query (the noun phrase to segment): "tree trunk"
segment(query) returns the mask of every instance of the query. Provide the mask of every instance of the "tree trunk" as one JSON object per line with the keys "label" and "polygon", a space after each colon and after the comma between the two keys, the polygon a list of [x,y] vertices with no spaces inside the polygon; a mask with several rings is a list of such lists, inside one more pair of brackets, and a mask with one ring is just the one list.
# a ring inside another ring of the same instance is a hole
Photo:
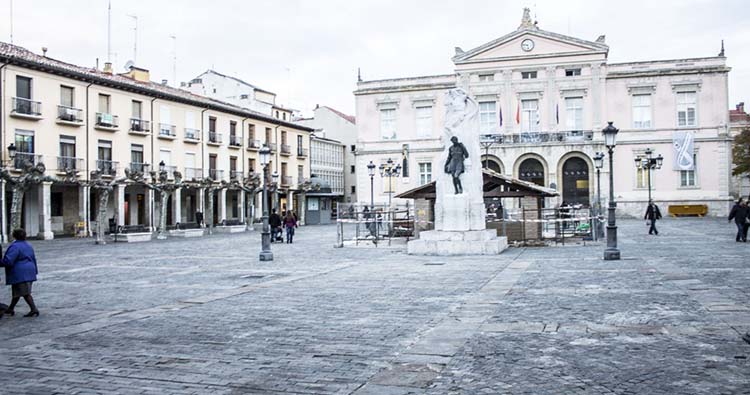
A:
{"label": "tree trunk", "polygon": [[98,200],[97,215],[96,238],[96,244],[106,244],[106,241],[104,233],[105,226],[104,225],[107,220],[106,216],[109,196],[109,190],[105,188],[98,190]]}
{"label": "tree trunk", "polygon": [[160,218],[159,225],[158,234],[157,238],[164,239],[166,238],[167,207],[168,201],[170,195],[169,192],[163,190],[160,191],[161,197]]}
{"label": "tree trunk", "polygon": [[13,191],[11,209],[11,227],[10,232],[12,233],[13,230],[21,228],[21,216],[22,212],[23,202],[25,191],[22,187],[14,186]]}

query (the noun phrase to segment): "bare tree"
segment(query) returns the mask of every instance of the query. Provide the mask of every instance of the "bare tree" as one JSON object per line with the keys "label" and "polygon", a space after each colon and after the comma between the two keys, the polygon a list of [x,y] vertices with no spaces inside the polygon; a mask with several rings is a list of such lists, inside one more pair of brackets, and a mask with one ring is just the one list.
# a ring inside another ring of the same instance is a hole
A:
{"label": "bare tree", "polygon": [[29,160],[24,160],[22,166],[22,174],[16,177],[12,176],[7,169],[3,168],[0,172],[0,177],[8,182],[12,189],[11,218],[11,229],[17,229],[21,227],[21,214],[24,196],[26,191],[33,186],[46,182],[56,181],[54,178],[44,175],[46,168],[43,163],[32,164]]}

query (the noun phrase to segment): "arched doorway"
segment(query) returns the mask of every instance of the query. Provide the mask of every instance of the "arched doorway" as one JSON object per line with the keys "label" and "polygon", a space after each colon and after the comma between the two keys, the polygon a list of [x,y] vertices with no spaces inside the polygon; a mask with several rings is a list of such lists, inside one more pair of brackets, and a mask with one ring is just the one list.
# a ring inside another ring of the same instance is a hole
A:
{"label": "arched doorway", "polygon": [[570,204],[580,204],[586,206],[590,206],[589,171],[589,165],[585,160],[579,157],[571,157],[564,162],[562,170],[562,197],[564,202]]}
{"label": "arched doorway", "polygon": [[533,183],[541,186],[545,186],[545,176],[544,167],[542,163],[535,158],[527,158],[520,163],[519,170],[519,179]]}
{"label": "arched doorway", "polygon": [[481,159],[482,163],[482,168],[488,168],[493,171],[504,175],[504,171],[502,163],[498,158],[493,155],[482,155]]}

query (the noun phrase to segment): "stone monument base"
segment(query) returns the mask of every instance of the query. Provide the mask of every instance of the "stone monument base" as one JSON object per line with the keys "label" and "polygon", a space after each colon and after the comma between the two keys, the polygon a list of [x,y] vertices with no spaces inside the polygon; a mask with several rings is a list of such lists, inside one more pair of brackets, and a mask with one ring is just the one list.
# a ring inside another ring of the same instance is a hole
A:
{"label": "stone monument base", "polygon": [[460,231],[424,231],[419,234],[420,239],[408,242],[407,247],[407,253],[413,255],[433,255],[442,256],[465,255],[497,255],[507,248],[507,237],[498,237],[494,229],[486,230]]}

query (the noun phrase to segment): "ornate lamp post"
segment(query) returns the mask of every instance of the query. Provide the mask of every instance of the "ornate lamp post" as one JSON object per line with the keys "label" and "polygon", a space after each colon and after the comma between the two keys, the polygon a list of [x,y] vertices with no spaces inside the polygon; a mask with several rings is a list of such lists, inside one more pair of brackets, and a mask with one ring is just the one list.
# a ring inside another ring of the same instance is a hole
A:
{"label": "ornate lamp post", "polygon": [[14,162],[16,155],[17,149],[14,144],[15,143],[11,143],[7,148],[8,153],[11,163]]}
{"label": "ornate lamp post", "polygon": [[374,178],[376,166],[371,160],[370,162],[367,166],[369,175],[371,180],[371,210],[374,210]]}
{"label": "ornate lamp post", "polygon": [[390,157],[385,164],[381,164],[379,168],[381,177],[388,177],[389,188],[388,193],[389,199],[388,206],[390,210],[392,196],[393,192],[392,181],[393,177],[399,177],[401,170],[401,165],[399,164],[395,166],[393,161]]}
{"label": "ornate lamp post", "polygon": [[661,154],[654,158],[653,155],[654,151],[650,148],[647,148],[645,151],[643,156],[638,155],[635,159],[635,167],[638,169],[642,169],[646,174],[648,178],[648,197],[649,203],[652,199],[651,194],[652,186],[651,173],[653,169],[661,169],[663,162],[663,158]]}
{"label": "ornate lamp post", "polygon": [[260,160],[263,171],[263,187],[262,206],[263,214],[262,218],[263,224],[261,236],[262,248],[259,257],[259,261],[273,261],[273,255],[271,250],[270,241],[269,216],[267,198],[268,180],[265,175],[267,174],[267,167],[270,160],[270,149],[265,143],[259,151]]}
{"label": "ornate lamp post", "polygon": [[607,237],[607,247],[604,252],[604,260],[620,260],[620,252],[617,248],[617,229],[615,216],[616,204],[614,196],[613,158],[614,149],[616,145],[616,135],[620,130],[613,126],[613,122],[609,121],[607,126],[602,130],[609,155],[609,195],[608,214]]}
{"label": "ornate lamp post", "polygon": [[599,218],[601,215],[601,194],[600,173],[602,166],[603,168],[604,162],[605,154],[601,152],[597,152],[594,157],[594,162],[596,170],[597,182],[597,203],[596,210],[597,218],[595,222],[596,226],[597,240],[604,238],[604,229],[599,220]]}

